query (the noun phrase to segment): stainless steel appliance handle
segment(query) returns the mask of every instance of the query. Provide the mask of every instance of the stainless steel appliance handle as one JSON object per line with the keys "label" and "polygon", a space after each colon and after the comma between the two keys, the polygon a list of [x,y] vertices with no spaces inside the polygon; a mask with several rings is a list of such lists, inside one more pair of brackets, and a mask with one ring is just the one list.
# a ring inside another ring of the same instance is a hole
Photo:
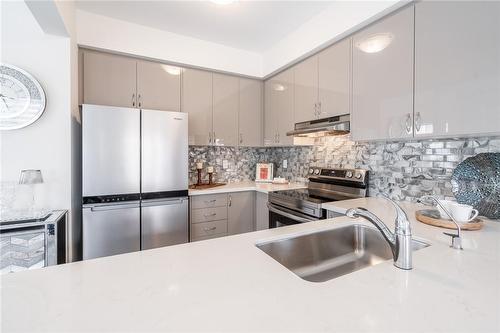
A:
{"label": "stainless steel appliance handle", "polygon": [[84,204],[83,209],[89,209],[92,211],[105,211],[122,209],[133,208],[139,208],[141,202],[137,201],[130,201],[132,202],[116,203],[107,203],[93,204],[85,205]]}
{"label": "stainless steel appliance handle", "polygon": [[290,213],[288,213],[282,210],[277,208],[271,204],[269,203],[267,203],[267,204],[269,211],[283,216],[291,219],[298,222],[302,223],[314,221],[316,220],[312,218],[310,219],[306,218],[297,216]]}
{"label": "stainless steel appliance handle", "polygon": [[185,200],[189,200],[188,199],[187,197],[180,197],[182,198],[177,198],[167,199],[163,198],[159,199],[150,199],[144,200],[141,202],[141,206],[144,207],[160,206],[171,205],[182,204]]}

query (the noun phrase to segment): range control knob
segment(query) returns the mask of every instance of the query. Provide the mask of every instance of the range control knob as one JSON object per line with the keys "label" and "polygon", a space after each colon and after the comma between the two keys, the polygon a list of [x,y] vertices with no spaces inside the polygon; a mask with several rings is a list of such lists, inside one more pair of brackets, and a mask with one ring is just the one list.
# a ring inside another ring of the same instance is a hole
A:
{"label": "range control knob", "polygon": [[361,173],[356,172],[355,175],[356,180],[357,179],[361,179],[362,175]]}
{"label": "range control knob", "polygon": [[320,169],[315,169],[314,172],[315,175],[319,175],[320,173]]}
{"label": "range control knob", "polygon": [[312,168],[309,169],[309,174],[313,174],[314,173],[314,169]]}
{"label": "range control knob", "polygon": [[346,174],[346,178],[352,178],[353,174],[352,171],[347,171]]}

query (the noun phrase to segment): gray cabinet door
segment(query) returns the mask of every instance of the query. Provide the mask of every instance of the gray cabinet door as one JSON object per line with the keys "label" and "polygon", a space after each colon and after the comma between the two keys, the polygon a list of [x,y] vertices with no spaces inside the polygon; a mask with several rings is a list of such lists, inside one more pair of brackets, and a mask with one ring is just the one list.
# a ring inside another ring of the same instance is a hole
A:
{"label": "gray cabinet door", "polygon": [[256,220],[256,230],[264,230],[269,228],[269,210],[267,206],[268,198],[268,193],[256,192],[256,208],[255,210],[256,214],[255,218]]}
{"label": "gray cabinet door", "polygon": [[318,110],[320,119],[350,113],[350,72],[351,64],[350,57],[351,51],[350,47],[351,39],[349,38],[333,45],[321,52],[318,56],[319,78],[318,76],[319,88],[319,95]]}
{"label": "gray cabinet door", "polygon": [[83,97],[84,104],[91,104],[126,107],[136,107],[136,60],[131,58],[85,50],[83,54],[83,74],[84,78]]}
{"label": "gray cabinet door", "polygon": [[231,235],[254,231],[255,227],[254,211],[255,211],[255,191],[250,191],[248,192],[236,192],[228,194],[228,234]]}
{"label": "gray cabinet door", "polygon": [[170,111],[180,111],[181,85],[181,68],[153,62],[143,61],[137,61],[137,92],[138,96],[137,105],[141,108]]}
{"label": "gray cabinet door", "polygon": [[415,136],[419,137],[461,135],[473,135],[500,132],[500,1],[422,1],[415,4]]}
{"label": "gray cabinet door", "polygon": [[265,95],[264,98],[264,146],[273,146],[277,144],[277,121],[276,117],[277,101],[275,89],[279,89],[275,78],[272,78],[264,82]]}
{"label": "gray cabinet door", "polygon": [[212,73],[210,72],[192,69],[185,69],[183,73],[182,107],[182,111],[188,113],[189,117],[189,145],[207,145],[212,143]]}
{"label": "gray cabinet door", "polygon": [[353,38],[353,72],[352,123],[351,131],[353,140],[372,140],[406,138],[413,136],[412,122],[413,110],[413,60],[414,22],[413,7],[408,7],[391,15],[355,34]]}
{"label": "gray cabinet door", "polygon": [[295,123],[313,120],[318,118],[317,108],[318,98],[318,56],[316,55],[307,59],[293,67],[294,73],[294,121]]}
{"label": "gray cabinet door", "polygon": [[293,145],[293,137],[285,135],[287,132],[294,129],[294,78],[293,67],[277,75],[276,80],[280,89],[274,89],[273,91],[276,97],[276,119],[278,132],[278,136],[277,140],[279,145]]}
{"label": "gray cabinet door", "polygon": [[241,78],[239,80],[239,117],[238,121],[239,135],[238,142],[239,146],[248,146],[253,147],[262,145],[262,125],[263,111],[262,107],[263,103],[263,81]]}
{"label": "gray cabinet door", "polygon": [[213,137],[214,135],[216,145],[235,146],[238,144],[238,119],[239,97],[239,80],[237,77],[213,73]]}

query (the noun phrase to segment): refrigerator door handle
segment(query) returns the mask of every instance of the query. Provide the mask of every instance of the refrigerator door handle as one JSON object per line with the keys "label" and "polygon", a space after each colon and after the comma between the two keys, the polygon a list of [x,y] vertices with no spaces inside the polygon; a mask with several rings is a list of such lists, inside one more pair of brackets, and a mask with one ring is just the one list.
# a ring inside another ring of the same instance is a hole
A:
{"label": "refrigerator door handle", "polygon": [[160,206],[181,204],[186,200],[188,200],[188,197],[180,197],[182,198],[178,198],[166,199],[164,198],[160,199],[150,199],[144,200],[141,202],[141,206],[144,207]]}
{"label": "refrigerator door handle", "polygon": [[121,209],[136,208],[140,207],[140,202],[138,201],[134,201],[132,202],[121,203],[105,204],[97,204],[85,205],[84,204],[83,209],[89,209],[92,211],[105,211]]}

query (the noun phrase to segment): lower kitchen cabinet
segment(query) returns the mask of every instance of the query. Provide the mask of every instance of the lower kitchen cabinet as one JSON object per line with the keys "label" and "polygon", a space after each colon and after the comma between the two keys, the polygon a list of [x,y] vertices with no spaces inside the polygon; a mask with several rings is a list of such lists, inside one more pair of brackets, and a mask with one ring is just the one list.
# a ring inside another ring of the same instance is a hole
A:
{"label": "lower kitchen cabinet", "polygon": [[269,211],[267,206],[268,198],[268,193],[256,192],[255,215],[255,219],[256,223],[255,224],[256,230],[263,230],[269,228]]}
{"label": "lower kitchen cabinet", "polygon": [[248,192],[237,192],[228,194],[228,234],[231,235],[255,231],[255,221],[254,217],[255,209],[255,191],[250,191]]}
{"label": "lower kitchen cabinet", "polygon": [[247,192],[239,192],[219,194],[203,195],[190,196],[190,241],[196,241],[254,231],[255,229],[255,191],[249,191]]}

